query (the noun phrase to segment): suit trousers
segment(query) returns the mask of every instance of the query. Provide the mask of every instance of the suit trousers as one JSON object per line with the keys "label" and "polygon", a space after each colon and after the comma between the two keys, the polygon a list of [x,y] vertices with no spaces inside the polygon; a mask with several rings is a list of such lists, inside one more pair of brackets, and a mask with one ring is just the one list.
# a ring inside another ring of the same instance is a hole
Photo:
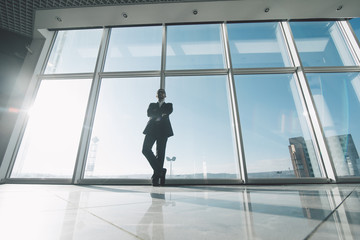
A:
{"label": "suit trousers", "polygon": [[[169,137],[163,136],[154,136],[148,133],[145,137],[143,145],[142,152],[147,159],[151,166],[154,171],[154,176],[160,177],[161,176],[164,163],[166,146],[168,138]],[[156,157],[152,150],[152,148],[155,143],[156,141]]]}

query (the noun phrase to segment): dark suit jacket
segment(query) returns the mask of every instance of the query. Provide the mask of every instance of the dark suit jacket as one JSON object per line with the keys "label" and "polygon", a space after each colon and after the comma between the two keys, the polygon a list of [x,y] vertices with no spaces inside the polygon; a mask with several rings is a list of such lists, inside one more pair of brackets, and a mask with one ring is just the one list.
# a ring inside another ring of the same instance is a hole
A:
{"label": "dark suit jacket", "polygon": [[[150,118],[144,131],[142,132],[145,134],[149,134],[155,136],[159,136],[168,137],[173,136],[173,132],[169,117],[173,110],[173,106],[172,103],[163,103],[161,107],[159,107],[159,103],[150,103],[150,104],[147,110],[147,116]],[[162,117],[163,114],[167,114],[163,116]]]}

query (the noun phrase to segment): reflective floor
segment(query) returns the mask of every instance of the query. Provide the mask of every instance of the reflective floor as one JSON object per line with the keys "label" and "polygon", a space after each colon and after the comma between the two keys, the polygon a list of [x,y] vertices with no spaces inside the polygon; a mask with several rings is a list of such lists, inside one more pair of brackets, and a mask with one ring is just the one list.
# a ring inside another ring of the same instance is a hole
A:
{"label": "reflective floor", "polygon": [[218,239],[222,240],[235,239],[360,239],[360,184],[261,186],[188,186],[159,187],[143,186],[114,186],[32,185],[0,184],[0,238],[8,240],[13,239],[34,239],[38,240],[67,239],[122,239]]}

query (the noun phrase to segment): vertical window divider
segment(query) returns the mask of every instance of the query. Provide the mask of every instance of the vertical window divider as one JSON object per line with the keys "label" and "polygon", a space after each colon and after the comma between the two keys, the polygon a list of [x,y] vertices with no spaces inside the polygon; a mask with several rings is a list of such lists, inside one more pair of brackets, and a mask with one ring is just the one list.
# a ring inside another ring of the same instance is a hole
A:
{"label": "vertical window divider", "polygon": [[236,93],[235,88],[234,77],[233,73],[232,66],[228,36],[226,22],[221,24],[221,27],[223,36],[225,55],[225,59],[227,70],[228,80],[228,84],[230,91],[230,101],[232,113],[232,120],[234,124],[235,131],[236,147],[237,154],[240,173],[240,178],[242,183],[246,184],[248,181],[246,166],[244,150],[239,116]]}
{"label": "vertical window divider", "polygon": [[161,61],[161,65],[160,88],[166,89],[165,88],[165,75],[166,61],[167,47],[166,49],[167,41],[167,27],[164,23],[162,26],[162,46]]}
{"label": "vertical window divider", "polygon": [[360,64],[360,46],[355,36],[355,34],[351,27],[349,22],[347,21],[338,21],[338,24],[349,46],[349,48],[352,54],[356,64],[358,67]]}
{"label": "vertical window divider", "polygon": [[72,182],[74,184],[80,184],[82,179],[84,178],[84,170],[86,165],[88,149],[89,144],[95,115],[96,107],[100,90],[101,80],[100,72],[102,72],[104,68],[106,54],[109,42],[111,32],[109,28],[103,28],[103,33],[98,53],[98,55],[93,75],[92,85],[90,91],[88,103],[85,116],[82,132],[78,149],[77,157],[74,170]]}
{"label": "vertical window divider", "polygon": [[[4,182],[6,179],[10,178],[11,173],[15,163],[16,158],[26,127],[29,117],[27,111],[20,111],[19,116],[18,116],[12,133],[6,150],[4,155],[3,160],[0,164],[0,183]],[[34,101],[42,80],[41,75],[44,73],[47,61],[48,60],[58,32],[49,31],[45,36],[45,40],[34,71],[31,77],[31,79],[22,104],[22,109],[28,109]]]}
{"label": "vertical window divider", "polygon": [[336,176],[335,169],[331,160],[325,139],[314,103],[308,82],[305,73],[295,42],[294,38],[292,34],[289,22],[282,21],[281,24],[285,37],[290,53],[290,55],[296,68],[296,72],[297,78],[296,84],[297,84],[301,93],[301,100],[308,115],[306,118],[308,122],[312,139],[315,141],[315,151],[319,161],[320,169],[324,177],[328,177],[327,178],[329,182],[336,182]]}
{"label": "vertical window divider", "polygon": [[39,76],[44,75],[45,70],[50,57],[52,51],[55,44],[56,39],[58,34],[58,31],[54,31],[56,32],[53,32],[51,39],[50,46],[47,51],[46,56],[42,65],[41,70]]}

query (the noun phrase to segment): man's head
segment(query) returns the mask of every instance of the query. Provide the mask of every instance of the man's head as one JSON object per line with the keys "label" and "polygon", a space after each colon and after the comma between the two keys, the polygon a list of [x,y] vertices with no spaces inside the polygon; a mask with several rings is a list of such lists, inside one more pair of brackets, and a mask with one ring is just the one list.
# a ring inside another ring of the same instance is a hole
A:
{"label": "man's head", "polygon": [[160,101],[165,99],[166,97],[166,93],[164,89],[159,89],[157,92],[157,97],[159,100]]}

